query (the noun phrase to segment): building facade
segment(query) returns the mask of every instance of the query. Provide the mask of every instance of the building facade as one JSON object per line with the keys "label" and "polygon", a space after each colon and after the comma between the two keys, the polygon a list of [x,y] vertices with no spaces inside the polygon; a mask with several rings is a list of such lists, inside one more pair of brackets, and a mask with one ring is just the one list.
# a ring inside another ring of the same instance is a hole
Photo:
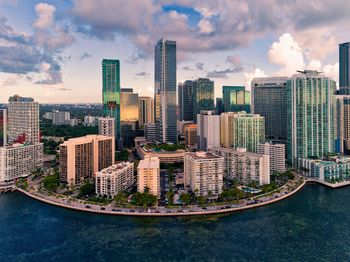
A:
{"label": "building facade", "polygon": [[220,115],[224,112],[223,105],[223,99],[221,98],[216,98],[215,109],[215,114]]}
{"label": "building facade", "polygon": [[150,194],[160,197],[160,163],[159,158],[155,156],[150,156],[152,157],[147,157],[139,162],[139,164],[137,168],[137,191],[142,193],[145,192],[145,189],[148,188]]}
{"label": "building facade", "polygon": [[115,164],[104,169],[96,173],[95,180],[96,194],[99,196],[105,196],[112,197],[116,196],[119,192],[123,192],[133,186],[134,182],[134,164],[129,162],[122,162]]}
{"label": "building facade", "polygon": [[115,120],[114,118],[106,117],[102,117],[98,119],[99,134],[101,135],[115,137]]}
{"label": "building facade", "polygon": [[7,142],[7,123],[8,125],[7,116],[7,110],[5,109],[0,109],[0,147],[6,146]]}
{"label": "building facade", "polygon": [[189,145],[193,146],[197,144],[197,124],[186,124],[183,126],[184,132],[185,143],[187,146]]}
{"label": "building facade", "polygon": [[224,158],[208,152],[199,152],[201,151],[193,153],[186,153],[184,157],[184,185],[189,188],[197,195],[201,196],[218,197],[222,193],[223,187],[223,178],[224,162]]}
{"label": "building facade", "polygon": [[139,97],[139,127],[143,129],[145,126],[145,124],[154,123],[154,101],[152,97]]}
{"label": "building facade", "polygon": [[28,143],[35,144],[40,142],[39,113],[39,105],[36,101],[35,103],[33,98],[27,98],[16,95],[9,98],[8,109],[7,108],[8,118],[8,138],[10,143],[24,143],[24,142]]}
{"label": "building facade", "polygon": [[339,86],[342,87],[350,87],[350,42],[346,42],[346,43],[339,44]]}
{"label": "building facade", "polygon": [[251,107],[252,113],[261,115],[261,116],[265,117],[265,131],[266,139],[270,140],[281,141],[286,142],[287,138],[287,100],[286,93],[287,77],[264,77],[262,78],[253,78],[251,85]]}
{"label": "building facade", "polygon": [[177,121],[176,112],[177,108],[176,101],[176,87],[177,83],[176,76],[176,42],[174,41],[165,40],[161,39],[155,47],[155,117],[155,121],[157,125],[157,137],[160,142],[168,142],[177,143],[177,130],[176,119]]}
{"label": "building facade", "polygon": [[276,172],[280,173],[284,173],[286,170],[285,144],[276,144],[265,142],[267,143],[264,143],[258,144],[258,149],[257,153],[260,154],[269,155],[270,157],[270,169],[271,173]]}
{"label": "building facade", "polygon": [[69,139],[60,145],[60,151],[59,155],[60,163],[59,167],[60,169],[60,181],[72,185],[80,184],[85,180],[93,178],[94,174],[99,171],[114,164],[115,158],[115,141],[113,137],[98,135],[86,135],[88,136]]}
{"label": "building facade", "polygon": [[84,116],[84,123],[83,121],[84,126],[96,126],[96,117],[88,115],[86,116]]}
{"label": "building facade", "polygon": [[115,139],[121,139],[120,118],[120,64],[119,60],[103,59],[102,62],[102,93],[103,113],[105,117],[115,118]]}
{"label": "building facade", "polygon": [[69,125],[70,117],[70,113],[68,112],[62,112],[57,110],[53,110],[55,111],[52,111],[52,125]]}
{"label": "building facade", "polygon": [[337,95],[335,96],[336,102],[336,119],[335,123],[336,131],[335,152],[340,154],[342,155],[346,155],[350,154],[350,95]]}
{"label": "building facade", "polygon": [[211,148],[214,147],[218,147],[220,144],[220,116],[214,114],[214,111],[201,111],[197,116],[197,147],[199,150],[206,151]]}
{"label": "building facade", "polygon": [[193,86],[193,81],[188,80],[183,83],[179,83],[178,88],[178,100],[179,116],[179,120],[182,121],[192,121],[194,120],[193,107],[193,99],[194,95]]}
{"label": "building facade", "polygon": [[306,158],[315,157],[319,158],[335,152],[335,148],[334,144],[335,138],[335,116],[334,112],[335,106],[335,100],[336,82],[316,71],[305,70],[293,75],[287,82],[287,119],[288,123],[287,130],[287,156],[288,160],[293,166],[298,167],[298,158]]}
{"label": "building facade", "polygon": [[0,183],[9,182],[13,181],[18,178],[25,177],[29,175],[38,168],[43,167],[43,157],[44,147],[42,143],[38,143],[34,144],[16,144],[0,147]]}
{"label": "building facade", "polygon": [[209,111],[215,110],[214,103],[214,82],[209,79],[205,78],[200,78],[194,81],[193,82],[193,119],[196,124],[197,119],[197,115],[202,111]]}
{"label": "building facade", "polygon": [[242,148],[246,148],[250,152],[256,153],[258,144],[265,142],[265,120],[262,116],[255,114],[249,114],[245,112],[227,112],[220,115],[220,126],[221,131],[220,136],[220,142],[221,146],[225,147]]}
{"label": "building facade", "polygon": [[259,185],[270,184],[270,159],[269,155],[259,154],[247,152],[245,148],[240,148],[236,149],[219,147],[217,148],[212,148],[211,151],[213,153],[224,158],[224,177],[227,179],[232,180],[234,179],[238,181],[243,184],[248,184],[253,181],[257,182]]}
{"label": "building facade", "polygon": [[248,113],[250,113],[250,92],[245,90],[245,86],[224,86],[222,87],[223,97],[223,108],[224,112],[237,112],[244,111]]}
{"label": "building facade", "polygon": [[139,111],[138,107],[139,105],[139,101],[138,94],[133,92],[133,88],[122,88],[120,94],[120,102],[121,124],[121,137],[123,141],[123,145],[131,146],[137,134],[138,130]]}

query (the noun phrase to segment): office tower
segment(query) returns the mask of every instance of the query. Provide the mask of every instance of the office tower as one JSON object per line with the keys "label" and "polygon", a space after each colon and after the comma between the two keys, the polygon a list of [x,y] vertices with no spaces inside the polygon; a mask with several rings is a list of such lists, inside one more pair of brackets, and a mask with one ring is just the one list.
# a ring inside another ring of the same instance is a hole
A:
{"label": "office tower", "polygon": [[157,139],[157,127],[155,123],[148,123],[150,124],[146,124],[144,130],[144,134],[147,141],[156,141]]}
{"label": "office tower", "polygon": [[106,117],[102,118],[102,117],[98,119],[99,134],[102,135],[115,137],[115,120],[114,118]]}
{"label": "office tower", "polygon": [[335,127],[334,123],[335,117],[334,113],[335,103],[335,98],[336,82],[316,71],[306,70],[304,71],[298,71],[299,73],[292,76],[287,82],[287,119],[288,123],[287,132],[287,159],[294,167],[298,167],[298,162],[300,158],[321,157],[334,152]]}
{"label": "office tower", "polygon": [[123,192],[133,186],[134,182],[134,163],[128,162],[122,162],[115,164],[104,169],[96,173],[95,180],[95,191],[98,196],[105,196],[112,197],[116,196],[119,192]]}
{"label": "office tower", "polygon": [[185,144],[193,146],[197,144],[197,124],[186,124],[183,126],[184,132]]}
{"label": "office tower", "polygon": [[138,175],[137,176],[137,191],[143,193],[147,187],[149,189],[149,193],[156,196],[160,197],[160,162],[158,157],[154,156],[148,157],[148,156],[144,158],[146,159],[140,160],[137,170]]}
{"label": "office tower", "polygon": [[342,95],[350,95],[350,86],[348,87],[339,87],[339,91],[338,89],[337,94]]}
{"label": "office tower", "polygon": [[196,195],[203,196],[218,197],[222,193],[223,187],[223,180],[224,158],[208,152],[192,152],[184,154],[184,185],[190,188]]}
{"label": "office tower", "polygon": [[10,182],[21,177],[25,177],[29,175],[38,168],[43,167],[43,154],[44,148],[42,143],[37,143],[33,144],[14,144],[2,147],[0,147],[0,182]]}
{"label": "office tower", "polygon": [[129,146],[133,145],[138,129],[139,111],[138,106],[139,108],[139,101],[138,94],[133,92],[133,88],[122,88],[120,94],[120,109],[121,131],[121,136],[123,140],[123,144]]}
{"label": "office tower", "polygon": [[335,152],[340,154],[343,155],[348,155],[350,152],[350,95],[337,95],[335,96],[336,102],[336,121],[335,123],[336,131]]}
{"label": "office tower", "polygon": [[264,117],[257,114],[249,114],[245,112],[227,112],[221,114],[220,119],[221,132],[220,135],[220,144],[224,147],[242,148],[246,148],[250,152],[257,152],[257,144],[265,142],[265,122]]}
{"label": "office tower", "polygon": [[259,154],[255,153],[247,152],[245,148],[236,148],[238,149],[228,148],[219,147],[217,148],[213,148],[209,151],[216,155],[224,158],[224,178],[231,180],[235,179],[243,184],[247,184],[253,181],[257,182],[259,185],[270,184],[270,159],[269,155]]}
{"label": "office tower", "polygon": [[275,144],[267,142],[266,143],[262,143],[258,144],[258,152],[256,153],[260,154],[269,155],[270,157],[270,169],[271,173],[276,172],[282,173],[286,171],[286,166],[285,161],[286,163],[285,152],[285,145],[283,144]]}
{"label": "office tower", "polygon": [[8,109],[7,108],[8,118],[8,138],[10,143],[18,142],[21,143],[30,143],[34,144],[40,142],[39,125],[39,104],[32,99],[34,98],[26,98],[16,95],[9,98]]}
{"label": "office tower", "polygon": [[219,115],[224,112],[223,105],[223,99],[221,98],[216,98],[215,113],[215,114]]}
{"label": "office tower", "polygon": [[140,128],[144,128],[145,126],[145,124],[154,123],[154,101],[152,97],[139,97],[139,126]]}
{"label": "office tower", "polygon": [[339,44],[339,86],[342,87],[350,87],[350,42],[345,43]]}
{"label": "office tower", "polygon": [[251,85],[251,109],[253,114],[259,114],[265,118],[265,131],[266,139],[271,140],[279,140],[285,142],[287,139],[287,102],[286,93],[287,77],[266,77],[262,78],[253,78]]}
{"label": "office tower", "polygon": [[250,113],[250,92],[245,90],[245,86],[224,86],[222,87],[223,97],[223,108],[224,112],[237,112],[244,111],[248,113]]}
{"label": "office tower", "polygon": [[197,116],[197,149],[205,151],[213,147],[217,147],[220,146],[220,116],[214,114],[214,111],[201,111]]}
{"label": "office tower", "polygon": [[95,117],[88,115],[86,116],[84,116],[84,123],[83,121],[84,126],[96,126],[96,117]]}
{"label": "office tower", "polygon": [[0,109],[0,147],[6,146],[7,142],[7,110],[5,109]]}
{"label": "office tower", "polygon": [[165,142],[177,143],[176,106],[176,42],[174,41],[165,40],[161,39],[155,47],[155,120],[157,124],[157,131],[158,141]]}
{"label": "office tower", "polygon": [[202,110],[215,110],[214,103],[214,82],[209,79],[205,78],[199,78],[193,82],[193,106],[194,122],[198,121],[197,120],[197,115],[198,113],[199,115]]}
{"label": "office tower", "polygon": [[60,180],[71,185],[81,184],[85,180],[93,179],[94,174],[99,171],[114,164],[115,155],[115,141],[113,137],[98,135],[87,135],[87,136],[69,139],[60,145],[60,153],[59,157],[60,161]]}
{"label": "office tower", "polygon": [[52,111],[52,125],[68,125],[70,121],[70,113],[68,112],[61,112],[57,110],[53,110],[55,111]]}
{"label": "office tower", "polygon": [[193,107],[193,95],[194,97],[193,88],[193,82],[189,80],[188,80],[183,83],[179,83],[178,88],[178,95],[179,115],[179,120],[182,121],[192,121],[194,120]]}
{"label": "office tower", "polygon": [[[121,137],[120,120],[120,65],[119,60],[103,59],[102,62],[102,74],[103,82],[102,80],[103,87],[102,91],[103,103],[103,113],[105,117],[115,118],[115,139],[119,141]],[[118,148],[122,147],[118,143]]]}

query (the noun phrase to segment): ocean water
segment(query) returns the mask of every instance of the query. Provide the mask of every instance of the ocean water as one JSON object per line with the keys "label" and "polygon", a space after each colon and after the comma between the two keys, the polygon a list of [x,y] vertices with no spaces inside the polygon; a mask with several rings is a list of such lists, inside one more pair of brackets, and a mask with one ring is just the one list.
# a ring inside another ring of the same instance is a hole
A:
{"label": "ocean water", "polygon": [[267,206],[232,214],[193,218],[140,218],[107,216],[78,212],[47,205],[29,198],[19,193],[0,194],[0,261],[170,261],[350,261],[350,188],[329,189],[319,185],[308,185],[295,195],[283,201]]}

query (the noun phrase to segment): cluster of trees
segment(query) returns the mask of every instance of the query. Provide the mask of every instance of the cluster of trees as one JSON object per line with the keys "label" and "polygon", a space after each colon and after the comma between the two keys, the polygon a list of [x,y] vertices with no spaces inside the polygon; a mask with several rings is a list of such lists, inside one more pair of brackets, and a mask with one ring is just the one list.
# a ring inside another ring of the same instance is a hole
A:
{"label": "cluster of trees", "polygon": [[277,183],[273,181],[274,182],[269,183],[271,184],[264,185],[261,187],[262,193],[267,193],[275,190],[279,188],[278,187]]}
{"label": "cluster of trees", "polygon": [[147,147],[152,148],[155,150],[160,150],[171,151],[175,151],[181,149],[185,149],[185,145],[179,144],[160,144],[156,145],[150,145]]}
{"label": "cluster of trees", "polygon": [[128,151],[125,149],[124,149],[120,152],[116,152],[115,157],[116,160],[119,161],[127,161],[128,159]]}
{"label": "cluster of trees", "polygon": [[59,148],[60,143],[54,141],[50,139],[49,140],[45,139],[42,139],[42,141],[44,145],[44,153],[47,154],[56,154],[56,152]]}
{"label": "cluster of trees", "polygon": [[150,194],[148,188],[146,188],[144,192],[144,193],[137,192],[132,195],[131,202],[132,203],[137,206],[141,206],[145,208],[151,206],[155,206],[157,202],[157,196]]}
{"label": "cluster of trees", "polygon": [[220,196],[223,199],[221,200],[228,201],[238,200],[241,199],[246,198],[250,195],[249,194],[237,188],[233,187],[233,188],[226,189],[222,192]]}
{"label": "cluster of trees", "polygon": [[82,197],[89,196],[87,197],[94,195],[95,193],[95,183],[89,181],[87,182],[83,185],[81,186],[79,190],[79,194],[78,197]]}
{"label": "cluster of trees", "polygon": [[46,190],[55,192],[58,188],[60,185],[59,179],[59,175],[57,174],[53,174],[55,175],[50,175],[46,176],[43,180],[43,186]]}
{"label": "cluster of trees", "polygon": [[47,123],[41,125],[41,132],[43,136],[53,136],[64,137],[65,140],[72,138],[83,136],[90,134],[98,134],[98,127],[88,126],[82,126],[82,125],[71,127],[73,126],[65,126],[67,125],[62,126],[58,126],[48,125]]}

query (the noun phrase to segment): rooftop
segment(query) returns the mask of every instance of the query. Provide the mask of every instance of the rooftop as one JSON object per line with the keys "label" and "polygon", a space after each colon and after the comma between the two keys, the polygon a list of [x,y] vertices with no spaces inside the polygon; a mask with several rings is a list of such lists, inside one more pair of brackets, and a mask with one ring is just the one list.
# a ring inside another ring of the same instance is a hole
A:
{"label": "rooftop", "polygon": [[193,152],[185,153],[187,154],[184,156],[189,156],[194,159],[217,159],[221,158],[221,157],[214,154],[210,152],[199,151],[197,152]]}

